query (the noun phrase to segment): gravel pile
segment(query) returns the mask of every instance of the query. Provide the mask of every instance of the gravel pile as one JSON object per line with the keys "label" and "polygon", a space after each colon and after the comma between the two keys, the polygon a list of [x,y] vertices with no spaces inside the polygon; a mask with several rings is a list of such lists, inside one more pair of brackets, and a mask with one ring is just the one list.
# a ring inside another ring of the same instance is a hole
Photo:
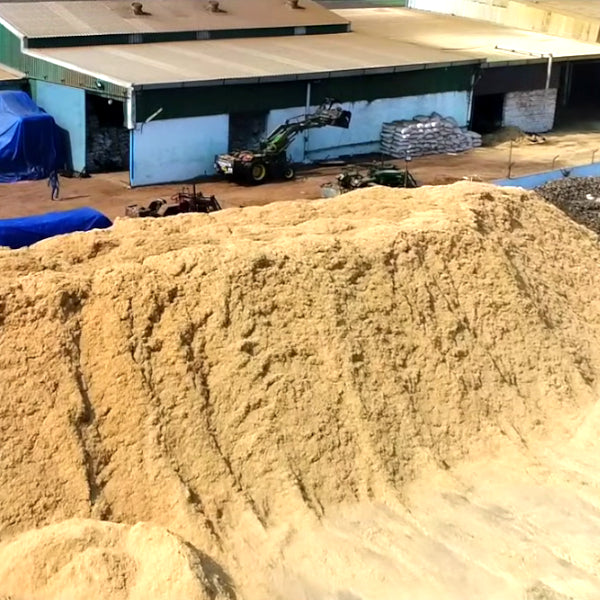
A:
{"label": "gravel pile", "polygon": [[381,134],[381,151],[396,158],[415,157],[426,155],[463,152],[482,145],[482,138],[478,133],[462,129],[452,117],[445,118],[435,112],[428,116],[417,116],[410,120],[400,120],[383,124]]}
{"label": "gravel pile", "polygon": [[578,223],[587,227],[600,235],[600,177],[580,177],[578,178],[567,178],[549,182],[535,189],[539,195],[562,210],[571,218]]}

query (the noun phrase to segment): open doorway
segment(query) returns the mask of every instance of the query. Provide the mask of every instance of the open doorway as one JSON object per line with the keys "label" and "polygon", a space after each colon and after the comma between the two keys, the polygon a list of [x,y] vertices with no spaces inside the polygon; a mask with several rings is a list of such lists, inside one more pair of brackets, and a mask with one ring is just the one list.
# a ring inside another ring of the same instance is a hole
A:
{"label": "open doorway", "polygon": [[563,66],[559,94],[559,102],[557,103],[556,128],[563,130],[578,129],[600,131],[600,60],[590,61],[586,60],[569,62]]}
{"label": "open doorway", "polygon": [[104,172],[125,171],[129,169],[129,132],[125,126],[125,107],[124,102],[87,93],[86,98],[86,162],[88,171],[92,173]]}
{"label": "open doorway", "polygon": [[265,137],[267,120],[267,112],[243,112],[229,114],[229,150],[232,151],[257,148],[261,140]]}
{"label": "open doorway", "polygon": [[570,108],[577,109],[595,109],[600,112],[600,61],[586,61],[581,63],[575,62],[570,64],[570,69],[566,70],[566,76],[568,80],[564,82],[569,86],[568,95],[566,99],[566,103]]}
{"label": "open doorway", "polygon": [[494,94],[474,95],[473,104],[471,125],[471,129],[483,135],[495,131],[501,127],[503,122],[503,114],[505,95],[502,93]]}

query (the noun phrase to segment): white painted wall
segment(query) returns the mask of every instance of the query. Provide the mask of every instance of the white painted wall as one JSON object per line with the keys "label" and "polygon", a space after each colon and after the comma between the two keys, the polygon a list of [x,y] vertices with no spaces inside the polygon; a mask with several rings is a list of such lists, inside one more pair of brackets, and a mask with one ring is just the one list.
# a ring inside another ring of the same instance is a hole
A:
{"label": "white painted wall", "polygon": [[160,183],[183,181],[214,173],[214,155],[228,151],[229,115],[211,116],[162,120],[155,120],[145,124],[138,123],[131,133],[130,160],[130,182],[132,186],[139,186]]}
{"label": "white painted wall", "polygon": [[503,110],[503,126],[517,126],[528,133],[540,133],[549,131],[553,128],[554,124],[557,96],[557,89],[547,89],[506,93]]}
{"label": "white painted wall", "polygon": [[450,14],[456,2],[455,0],[439,1],[441,0],[408,0],[407,5],[408,8]]}
{"label": "white painted wall", "polygon": [[86,164],[86,127],[85,94],[84,90],[32,79],[31,84],[32,97],[36,104],[53,117],[58,126],[67,131],[69,139],[72,167],[74,171],[82,171]]}
{"label": "white painted wall", "polygon": [[500,4],[491,0],[408,0],[408,7],[410,8],[446,14],[450,14],[482,20],[497,22],[502,22],[506,11],[506,3]]}
{"label": "white painted wall", "polygon": [[408,0],[408,7],[411,8],[494,22],[511,27],[517,25],[521,29],[544,33],[561,37],[566,37],[592,43],[597,42],[600,29],[597,19],[591,19],[584,16],[568,12],[569,2],[565,0],[561,6],[549,6],[545,3],[537,4],[536,0],[532,2],[524,2],[520,0]]}
{"label": "white painted wall", "polygon": [[[304,157],[304,146],[302,133],[294,142],[288,152],[293,162],[303,162],[305,158],[309,160],[321,160],[347,155],[379,152],[381,126],[385,122],[401,119],[409,119],[415,116],[436,112],[445,117],[453,117],[462,126],[467,125],[469,106],[469,91],[462,91],[387,99],[381,99],[370,102],[364,101],[343,104],[344,108],[352,111],[352,120],[348,130],[331,127],[309,130],[308,134],[307,155]],[[288,118],[304,113],[304,107],[270,111],[267,121],[267,128],[269,132]]]}

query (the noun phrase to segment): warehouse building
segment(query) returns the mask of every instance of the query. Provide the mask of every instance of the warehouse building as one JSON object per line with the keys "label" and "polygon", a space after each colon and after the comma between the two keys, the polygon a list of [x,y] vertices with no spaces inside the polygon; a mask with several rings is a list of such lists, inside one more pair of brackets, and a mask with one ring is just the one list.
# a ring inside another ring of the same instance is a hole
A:
{"label": "warehouse building", "polygon": [[496,23],[502,25],[512,27],[516,24],[521,28],[529,31],[594,43],[600,42],[600,8],[598,2],[587,0],[426,0],[407,0],[408,8],[430,11]]}
{"label": "warehouse building", "polygon": [[[600,104],[600,45],[502,26],[494,23],[418,10],[385,8],[375,9],[338,11],[352,21],[354,32],[367,31],[389,40],[409,40],[432,49],[449,50],[467,57],[485,59],[473,83],[473,96],[470,111],[470,126],[483,134],[500,126],[516,126],[528,132],[545,132],[553,127],[557,109],[579,109],[584,106],[595,106],[597,114]],[[597,85],[589,85],[596,79]]]}
{"label": "warehouse building", "polygon": [[[32,96],[69,135],[72,167],[76,171],[128,170],[132,186],[190,180],[214,173],[214,155],[254,142],[289,117],[304,113],[328,98],[338,98],[354,115],[349,130],[326,128],[313,130],[294,142],[290,157],[298,162],[377,152],[382,123],[436,112],[455,119],[462,127],[497,110],[494,100],[482,101],[479,97],[502,94],[502,111],[530,122],[534,110],[515,96],[511,110],[510,94],[543,90],[548,98],[547,122],[553,116],[558,61],[578,53],[598,52],[596,46],[568,40],[556,50],[550,87],[539,84],[523,71],[512,71],[499,93],[488,80],[487,67],[530,68],[543,75],[547,59],[490,48],[490,40],[506,35],[514,46],[523,42],[514,31],[490,24],[494,32],[465,31],[470,21],[404,9],[363,9],[332,12],[308,0],[296,4],[293,0],[224,0],[220,3],[183,0],[147,0],[144,4],[109,1],[82,2],[0,3],[0,63],[28,79]],[[514,89],[513,76],[524,82],[525,89]],[[454,38],[443,38],[446,28]]]}
{"label": "warehouse building", "polygon": [[100,161],[107,146],[115,168],[128,168],[132,186],[185,180],[213,173],[213,156],[243,142],[251,142],[289,117],[332,96],[341,100],[355,113],[351,129],[343,131],[331,128],[316,130],[296,142],[291,152],[295,161],[377,151],[382,121],[398,118],[410,118],[417,113],[437,111],[466,125],[473,76],[481,60],[434,49],[420,49],[413,45],[351,32],[348,20],[306,0],[297,9],[277,0],[225,0],[214,12],[198,2],[149,0],[143,4],[143,15],[134,15],[128,2],[65,2],[0,4],[0,48],[2,63],[21,71],[30,79],[32,96],[70,134],[73,169],[78,170]]}
{"label": "warehouse building", "polygon": [[[518,0],[408,0],[408,5],[417,15],[429,15],[430,22],[445,27],[441,37],[446,45],[449,40],[445,34],[457,31],[447,25],[452,22],[461,23],[462,34],[473,40],[472,35],[488,35],[494,46],[487,56],[486,68],[474,87],[474,126],[496,122],[516,125],[528,129],[546,130],[556,114],[580,117],[585,115],[597,121],[600,107],[600,5],[588,0],[537,0],[533,2]],[[517,23],[521,30],[518,35],[509,40],[501,33]],[[455,37],[451,44],[465,44]]]}

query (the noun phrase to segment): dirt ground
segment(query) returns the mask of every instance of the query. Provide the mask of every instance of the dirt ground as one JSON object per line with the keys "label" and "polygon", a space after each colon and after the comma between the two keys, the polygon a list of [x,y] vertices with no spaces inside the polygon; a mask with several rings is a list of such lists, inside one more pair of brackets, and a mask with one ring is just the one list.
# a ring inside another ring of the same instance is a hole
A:
{"label": "dirt ground", "polygon": [[[510,143],[476,149],[462,154],[424,157],[412,160],[409,168],[421,185],[447,184],[462,179],[488,181],[508,177],[508,162],[512,162],[511,176],[515,177],[556,168],[565,168],[588,163],[600,158],[600,121],[587,121],[582,123],[572,123],[547,135],[545,143],[536,144],[523,141],[514,143],[511,152]],[[144,205],[158,197],[167,198],[182,188],[178,184],[130,189],[127,172],[95,175],[88,179],[62,179],[60,201],[52,202],[46,181],[21,182],[10,184],[0,184],[0,219],[89,206],[96,208],[112,219],[123,216],[127,205],[135,203]],[[257,187],[249,187],[221,181],[207,180],[200,183],[197,188],[206,194],[214,194],[224,208],[267,204],[277,200],[311,199],[320,198],[322,183],[333,181],[341,166],[319,166],[300,170],[295,181],[270,183]],[[399,165],[404,165],[404,161],[393,161]]]}

